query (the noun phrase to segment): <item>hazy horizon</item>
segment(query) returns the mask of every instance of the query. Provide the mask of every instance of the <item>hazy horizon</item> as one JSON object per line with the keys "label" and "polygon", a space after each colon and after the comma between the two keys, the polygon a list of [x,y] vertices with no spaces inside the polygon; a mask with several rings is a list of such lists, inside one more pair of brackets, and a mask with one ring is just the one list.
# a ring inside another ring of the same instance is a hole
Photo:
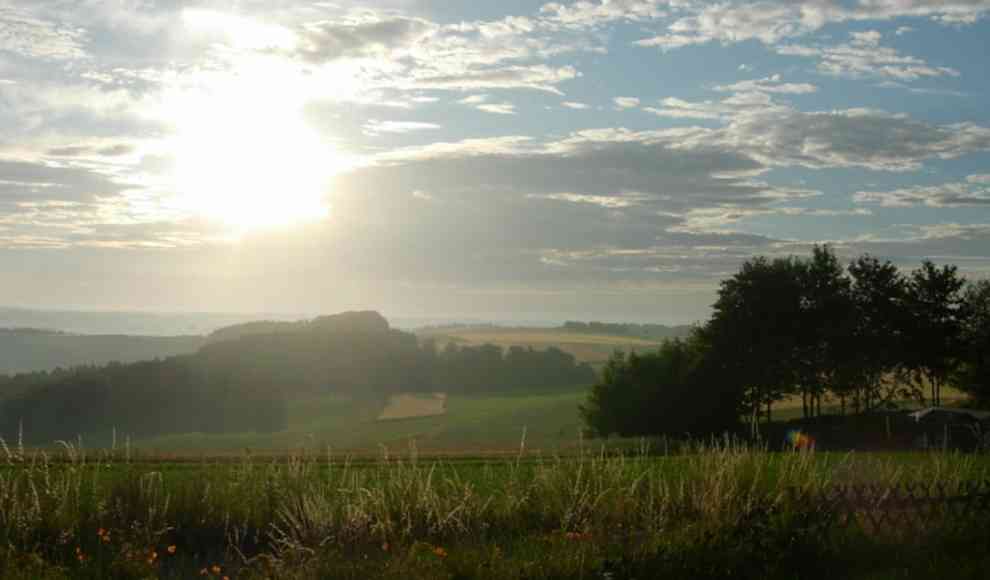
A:
{"label": "hazy horizon", "polygon": [[[0,330],[27,328],[91,335],[124,334],[150,336],[204,335],[223,327],[245,322],[265,320],[292,321],[338,313],[334,312],[311,313],[243,312],[124,311],[65,309],[34,309],[0,305]],[[608,319],[576,315],[572,317],[556,318],[494,316],[448,316],[430,317],[383,314],[392,326],[404,330],[412,330],[425,327],[459,324],[491,324],[499,326],[556,327],[567,321],[665,324],[671,326],[694,323],[631,319]]]}

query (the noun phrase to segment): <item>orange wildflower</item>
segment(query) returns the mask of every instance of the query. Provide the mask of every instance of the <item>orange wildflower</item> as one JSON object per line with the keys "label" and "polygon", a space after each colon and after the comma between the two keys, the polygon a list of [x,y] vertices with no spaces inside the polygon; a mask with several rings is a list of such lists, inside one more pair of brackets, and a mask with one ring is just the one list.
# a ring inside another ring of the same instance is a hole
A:
{"label": "orange wildflower", "polygon": [[167,548],[167,552],[171,555],[175,554],[177,549],[176,545],[169,545]]}
{"label": "orange wildflower", "polygon": [[433,553],[439,558],[443,558],[447,557],[448,553],[447,552],[444,548],[438,546],[433,549]]}
{"label": "orange wildflower", "polygon": [[222,570],[220,566],[215,564],[211,567],[210,571],[214,574],[218,575],[220,574]]}

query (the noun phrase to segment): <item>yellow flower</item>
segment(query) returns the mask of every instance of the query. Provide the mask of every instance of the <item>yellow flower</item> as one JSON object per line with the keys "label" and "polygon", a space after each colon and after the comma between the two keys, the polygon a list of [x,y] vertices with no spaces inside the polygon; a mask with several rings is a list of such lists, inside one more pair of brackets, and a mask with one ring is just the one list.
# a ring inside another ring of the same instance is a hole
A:
{"label": "yellow flower", "polygon": [[215,564],[211,567],[210,571],[214,574],[218,575],[220,574],[222,570],[220,566]]}
{"label": "yellow flower", "polygon": [[175,554],[177,549],[176,545],[169,545],[167,548],[167,552],[171,555]]}

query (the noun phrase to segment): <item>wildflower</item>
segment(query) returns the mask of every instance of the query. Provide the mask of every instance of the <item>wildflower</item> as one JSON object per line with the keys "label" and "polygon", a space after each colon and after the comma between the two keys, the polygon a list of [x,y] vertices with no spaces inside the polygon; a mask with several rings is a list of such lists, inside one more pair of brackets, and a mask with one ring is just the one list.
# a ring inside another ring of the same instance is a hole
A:
{"label": "wildflower", "polygon": [[216,564],[211,567],[210,571],[214,574],[218,575],[222,572],[222,568],[218,565],[217,566]]}
{"label": "wildflower", "polygon": [[390,547],[389,543],[388,542],[384,542],[381,547],[383,551],[389,551]]}
{"label": "wildflower", "polygon": [[149,561],[153,561],[157,559],[158,558],[158,554],[156,551],[152,550],[149,554]]}
{"label": "wildflower", "polygon": [[199,575],[204,576],[208,575],[209,574],[209,570],[206,568],[202,568],[199,573]]}
{"label": "wildflower", "polygon": [[101,527],[97,530],[97,535],[102,538],[103,537],[109,533],[105,529]]}
{"label": "wildflower", "polygon": [[446,550],[443,548],[438,546],[433,549],[433,553],[438,557],[442,559],[442,558],[446,558],[448,554]]}
{"label": "wildflower", "polygon": [[168,554],[173,555],[175,554],[177,549],[176,545],[168,545],[167,550]]}

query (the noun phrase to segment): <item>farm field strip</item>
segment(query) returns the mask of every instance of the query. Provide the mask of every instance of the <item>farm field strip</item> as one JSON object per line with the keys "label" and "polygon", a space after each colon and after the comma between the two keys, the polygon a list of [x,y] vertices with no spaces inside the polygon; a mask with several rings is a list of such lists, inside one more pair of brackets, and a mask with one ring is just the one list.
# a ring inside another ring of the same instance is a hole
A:
{"label": "farm field strip", "polygon": [[390,395],[383,410],[378,417],[378,421],[405,419],[438,416],[446,413],[447,393],[430,393],[428,394],[406,394]]}

